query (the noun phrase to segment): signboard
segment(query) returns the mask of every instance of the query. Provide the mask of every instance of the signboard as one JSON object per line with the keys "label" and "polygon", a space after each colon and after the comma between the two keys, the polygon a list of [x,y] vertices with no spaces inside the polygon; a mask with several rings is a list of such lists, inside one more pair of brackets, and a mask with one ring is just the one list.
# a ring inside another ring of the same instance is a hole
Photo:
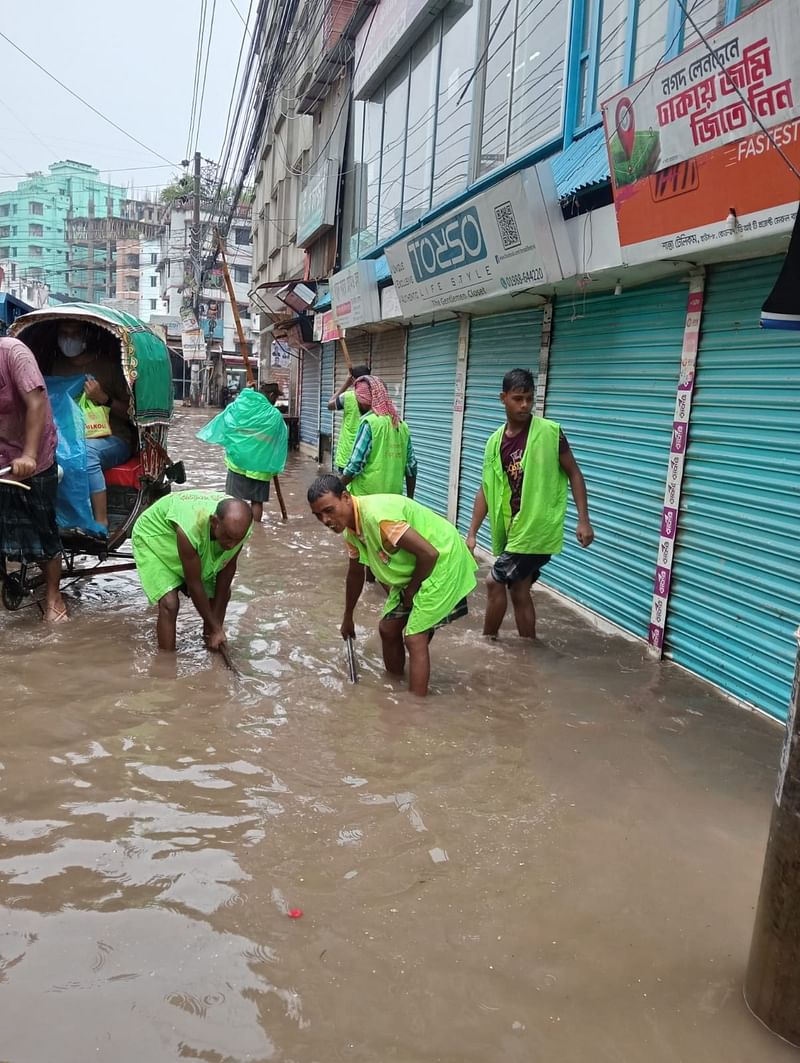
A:
{"label": "signboard", "polygon": [[437,10],[445,7],[447,0],[380,0],[372,13],[368,17],[356,37],[354,54],[356,59],[353,75],[353,93],[358,98],[365,98],[385,76],[396,57],[406,51],[413,38],[417,37],[427,21],[431,21]]}
{"label": "signboard", "polygon": [[400,319],[404,316],[397,291],[394,285],[389,285],[380,291],[381,303],[381,320],[391,320]]}
{"label": "signboard", "polygon": [[291,359],[291,351],[289,345],[283,341],[279,340],[273,340],[271,347],[271,366],[275,368],[289,368]]}
{"label": "signboard", "polygon": [[790,232],[798,201],[797,179],[760,126],[764,126],[792,163],[800,169],[800,25],[795,0],[772,0],[708,37],[709,49],[702,42],[602,105],[623,261],[627,264],[672,257],[690,257],[698,252],[767,233]]}
{"label": "signboard", "polygon": [[336,200],[338,169],[336,162],[332,159],[326,159],[317,173],[311,177],[307,185],[300,193],[298,205],[298,218],[296,242],[297,246],[306,247],[313,243],[323,232],[331,228],[335,221]]}
{"label": "signboard", "polygon": [[331,277],[330,283],[331,301],[334,320],[340,329],[378,321],[381,317],[376,275],[376,262],[372,260],[360,260]]}
{"label": "signboard", "polygon": [[[482,299],[550,284],[573,272],[564,224],[549,172],[531,169],[512,176],[405,239],[385,249],[403,316],[408,317],[444,310],[467,309]],[[550,183],[547,200],[542,186],[546,178]]]}
{"label": "signboard", "polygon": [[342,331],[337,327],[331,311],[327,311],[320,314],[315,315],[314,324],[314,339],[318,342],[325,343],[341,339],[343,335]]}
{"label": "signboard", "polygon": [[205,361],[206,353],[206,349],[205,338],[199,330],[183,331],[181,337],[182,351],[183,357],[185,362],[200,361]]}

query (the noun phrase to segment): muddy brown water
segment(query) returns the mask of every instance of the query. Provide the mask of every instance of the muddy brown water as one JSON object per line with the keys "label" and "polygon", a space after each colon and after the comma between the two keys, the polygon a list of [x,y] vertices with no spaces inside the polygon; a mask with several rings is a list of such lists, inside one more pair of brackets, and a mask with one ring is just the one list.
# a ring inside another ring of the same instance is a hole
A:
{"label": "muddy brown water", "polygon": [[[483,595],[476,595],[470,618],[437,635],[433,647],[433,697],[416,703],[381,672],[376,625],[381,597],[369,588],[359,609],[362,682],[350,686],[339,630],[345,564],[340,542],[307,514],[303,493],[316,467],[294,455],[283,481],[291,520],[281,525],[274,500],[246,552],[234,590],[228,630],[241,681],[202,648],[196,616],[184,607],[174,662],[154,655],[154,620],[133,574],[109,577],[69,588],[72,624],[45,635],[33,610],[1,615],[3,733],[0,780],[0,1058],[5,1063],[160,1063],[172,1060],[397,1063],[775,1061],[798,1058],[748,1016],[741,993],[781,739],[780,728],[730,704],[673,667],[650,664],[637,643],[598,633],[550,595],[538,593],[542,647],[523,646],[507,628],[500,643],[485,646],[478,634]],[[220,452],[192,440],[206,414],[182,413],[170,449],[187,460],[190,486],[222,486]]]}

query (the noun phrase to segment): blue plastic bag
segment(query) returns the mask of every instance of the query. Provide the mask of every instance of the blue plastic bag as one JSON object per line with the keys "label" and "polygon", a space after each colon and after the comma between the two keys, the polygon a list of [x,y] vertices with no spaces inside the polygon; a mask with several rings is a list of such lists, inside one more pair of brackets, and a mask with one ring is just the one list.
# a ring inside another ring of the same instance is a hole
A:
{"label": "blue plastic bag", "polygon": [[45,377],[45,383],[57,431],[56,461],[63,471],[57,493],[56,517],[59,528],[86,531],[96,535],[106,535],[106,529],[95,521],[91,509],[85,436],[85,421],[83,413],[77,402],[86,378],[82,375],[71,377]]}

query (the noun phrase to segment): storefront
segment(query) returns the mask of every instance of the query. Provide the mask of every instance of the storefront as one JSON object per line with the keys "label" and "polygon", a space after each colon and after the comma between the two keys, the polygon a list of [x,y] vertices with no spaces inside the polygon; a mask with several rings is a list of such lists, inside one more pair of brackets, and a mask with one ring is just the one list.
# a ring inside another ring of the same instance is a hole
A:
{"label": "storefront", "polygon": [[301,441],[317,450],[319,443],[320,421],[321,364],[319,351],[305,350],[302,355],[302,367],[300,417],[300,435]]}

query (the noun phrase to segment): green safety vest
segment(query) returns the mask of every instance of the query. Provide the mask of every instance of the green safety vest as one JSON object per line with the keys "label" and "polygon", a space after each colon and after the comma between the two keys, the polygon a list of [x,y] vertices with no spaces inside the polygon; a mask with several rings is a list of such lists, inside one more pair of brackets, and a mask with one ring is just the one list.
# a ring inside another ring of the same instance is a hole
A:
{"label": "green safety vest", "polygon": [[372,436],[372,447],[363,471],[355,477],[347,489],[355,496],[361,496],[377,494],[402,494],[408,455],[409,428],[402,420],[395,429],[390,416],[367,413],[363,419],[370,425]]}
{"label": "green safety vest", "polygon": [[500,427],[488,440],[485,449],[482,481],[491,527],[493,553],[554,554],[562,551],[567,500],[567,476],[560,464],[559,457],[560,424],[540,417],[533,417],[522,462],[523,478],[519,513],[512,519],[511,510],[511,489],[507,475],[502,466],[501,446],[506,426]]}
{"label": "green safety vest", "polygon": [[355,441],[361,417],[361,412],[355,395],[352,390],[348,390],[341,396],[343,407],[343,416],[336,448],[335,463],[338,468],[344,468],[349,461]]}
{"label": "green safety vest", "polygon": [[226,494],[217,491],[191,490],[172,493],[160,499],[145,510],[135,522],[132,531],[132,547],[141,583],[151,603],[155,603],[168,592],[183,585],[185,577],[178,551],[176,530],[179,526],[199,556],[203,583],[208,597],[213,597],[218,573],[237,552],[250,535],[252,526],[240,543],[230,550],[223,550],[217,541],[211,539],[209,520]]}
{"label": "green safety vest", "polygon": [[388,552],[383,545],[380,528],[381,522],[405,522],[438,551],[439,556],[432,572],[421,586],[415,597],[412,611],[405,629],[407,635],[429,630],[443,619],[475,588],[477,564],[457,530],[449,521],[417,502],[397,494],[361,496],[357,502],[361,528],[361,538],[349,529],[344,532],[345,539],[358,550],[361,563],[369,566],[378,580],[391,589],[383,614],[397,607],[402,589],[409,583],[418,561],[413,554],[400,548]]}

